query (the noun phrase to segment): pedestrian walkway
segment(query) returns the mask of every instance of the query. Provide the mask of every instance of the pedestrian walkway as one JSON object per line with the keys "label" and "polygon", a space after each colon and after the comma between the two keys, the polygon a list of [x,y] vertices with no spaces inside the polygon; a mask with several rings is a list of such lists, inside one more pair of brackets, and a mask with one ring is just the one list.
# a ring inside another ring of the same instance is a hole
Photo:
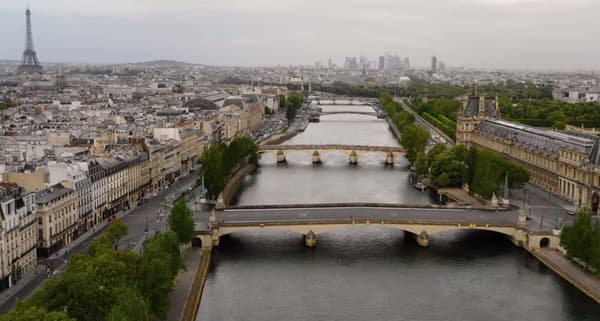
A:
{"label": "pedestrian walkway", "polygon": [[470,205],[473,206],[489,208],[494,208],[491,206],[489,206],[476,198],[472,196],[462,188],[438,188],[438,194],[444,195],[456,202],[462,206],[466,206]]}
{"label": "pedestrian walkway", "polygon": [[194,278],[195,278],[200,261],[201,253],[202,253],[201,249],[189,248],[184,255],[184,261],[186,270],[179,273],[176,280],[176,284],[174,290],[169,295],[169,309],[167,317],[167,321],[179,321],[181,318],[185,304],[193,285]]}
{"label": "pedestrian walkway", "polygon": [[549,249],[542,249],[533,253],[537,258],[567,281],[585,293],[590,297],[599,303],[600,303],[600,278],[588,272],[586,272],[578,265],[572,262],[561,253],[557,251]]}

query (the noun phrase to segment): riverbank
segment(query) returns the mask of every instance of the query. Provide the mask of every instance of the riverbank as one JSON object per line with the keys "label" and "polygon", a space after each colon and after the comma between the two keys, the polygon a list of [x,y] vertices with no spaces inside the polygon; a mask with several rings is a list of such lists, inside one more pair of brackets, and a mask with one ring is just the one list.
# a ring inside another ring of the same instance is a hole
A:
{"label": "riverbank", "polygon": [[256,165],[252,164],[246,164],[237,171],[228,181],[219,198],[217,202],[217,207],[225,207],[229,206],[231,201],[237,192],[241,183],[243,182],[246,177],[256,169]]}
{"label": "riverbank", "polygon": [[210,265],[211,257],[211,249],[204,248],[202,249],[189,249],[197,253],[194,255],[197,259],[195,268],[181,273],[177,280],[180,281],[170,297],[171,303],[168,321],[195,321],[199,308],[206,279]]}
{"label": "riverbank", "polygon": [[286,133],[277,134],[270,137],[261,143],[261,145],[277,145],[292,138],[293,137],[298,134],[295,132],[284,132]]}
{"label": "riverbank", "polygon": [[583,271],[581,267],[572,262],[561,253],[557,251],[549,249],[541,249],[536,251],[532,251],[531,254],[541,262],[560,276],[565,280],[577,288],[595,301],[600,304],[600,279],[588,272]]}
{"label": "riverbank", "polygon": [[401,137],[400,131],[398,128],[394,123],[389,117],[386,117],[386,120],[388,124],[390,129],[396,138],[399,143],[401,139]]}

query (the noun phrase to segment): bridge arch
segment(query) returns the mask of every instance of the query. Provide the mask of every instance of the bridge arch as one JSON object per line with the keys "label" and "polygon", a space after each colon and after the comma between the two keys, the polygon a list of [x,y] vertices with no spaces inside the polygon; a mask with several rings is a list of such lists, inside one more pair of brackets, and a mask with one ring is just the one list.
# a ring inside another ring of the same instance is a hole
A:
{"label": "bridge arch", "polygon": [[[429,236],[439,233],[464,230],[487,231],[500,234],[509,238],[512,242],[516,244],[516,227],[490,226],[480,226],[453,224],[422,224],[400,223],[393,223],[393,222],[361,220],[361,222],[353,221],[342,223],[318,224],[291,224],[287,225],[281,224],[266,224],[238,226],[223,226],[218,229],[218,237],[230,234],[239,231],[276,230],[282,230],[292,232],[305,237],[308,235],[315,238],[315,242],[319,235],[337,230],[355,227],[378,227],[403,231],[408,233],[413,236],[419,245],[426,247],[429,245]],[[551,244],[548,239],[548,246]]]}
{"label": "bridge arch", "polygon": [[550,245],[550,239],[548,237],[544,237],[540,239],[539,244],[539,248],[548,248]]}

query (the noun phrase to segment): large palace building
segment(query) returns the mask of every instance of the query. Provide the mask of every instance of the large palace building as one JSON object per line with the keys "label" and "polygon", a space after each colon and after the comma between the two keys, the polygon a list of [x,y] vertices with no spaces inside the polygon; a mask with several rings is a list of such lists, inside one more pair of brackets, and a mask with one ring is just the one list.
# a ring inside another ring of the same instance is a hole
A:
{"label": "large palace building", "polygon": [[571,132],[562,132],[543,130],[501,120],[497,97],[469,97],[464,103],[457,121],[457,143],[493,150],[522,165],[529,171],[531,178],[530,182],[580,207],[591,209],[593,213],[597,213],[600,200],[600,137]]}

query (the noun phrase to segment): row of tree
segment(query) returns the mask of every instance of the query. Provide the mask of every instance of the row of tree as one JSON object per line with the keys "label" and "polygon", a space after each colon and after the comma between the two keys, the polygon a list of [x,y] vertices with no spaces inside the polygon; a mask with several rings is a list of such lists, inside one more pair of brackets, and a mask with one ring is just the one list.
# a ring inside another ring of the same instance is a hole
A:
{"label": "row of tree", "polygon": [[388,91],[383,91],[380,96],[380,101],[389,118],[396,126],[400,132],[400,143],[406,150],[406,156],[412,163],[418,154],[424,152],[430,137],[429,132],[424,128],[415,124],[415,116],[411,113],[406,111],[402,108],[401,104],[395,101]]}
{"label": "row of tree", "polygon": [[218,143],[205,147],[201,160],[202,164],[200,174],[204,179],[208,199],[216,199],[225,187],[230,177],[242,166],[246,164],[257,164],[259,157],[258,150],[260,149],[253,139],[247,136],[240,136],[234,138],[229,144],[223,143]]}
{"label": "row of tree", "polygon": [[295,118],[299,109],[301,108],[304,102],[304,94],[301,92],[293,92],[287,96],[281,95],[279,97],[280,107],[286,110],[286,117],[289,122],[292,122]]}
{"label": "row of tree", "polygon": [[404,110],[400,103],[396,102],[390,94],[386,90],[380,94],[380,101],[389,118],[400,131],[400,143],[407,151],[407,157],[412,163],[418,153],[424,150],[429,139],[429,132],[422,127],[414,124],[415,118],[413,114]]}
{"label": "row of tree", "polygon": [[409,103],[413,109],[427,121],[439,129],[454,140],[456,137],[456,122],[461,103],[462,102],[452,99],[434,99],[426,101],[420,98],[414,98],[409,101]]}
{"label": "row of tree", "polygon": [[73,255],[61,278],[50,278],[43,287],[32,295],[30,299],[18,303],[14,310],[0,317],[1,321],[143,321],[166,320],[169,305],[168,294],[174,288],[176,275],[184,266],[180,249],[182,244],[190,243],[194,235],[192,212],[181,199],[172,209],[169,219],[170,230],[166,232],[159,232],[145,241],[141,255],[129,250],[118,249],[119,240],[128,234],[128,228],[119,220],[114,221],[100,237],[92,243],[88,253]]}
{"label": "row of tree", "polygon": [[419,153],[413,163],[415,173],[421,177],[428,177],[431,184],[439,188],[444,187],[461,187],[465,184],[469,184],[471,192],[488,199],[495,193],[501,191],[506,178],[508,177],[508,187],[520,186],[529,180],[529,174],[523,167],[505,159],[502,155],[492,151],[461,145],[456,145],[449,149],[445,145],[437,144],[426,153]]}
{"label": "row of tree", "polygon": [[562,247],[566,249],[568,256],[577,259],[583,263],[591,270],[600,273],[600,221],[593,220],[591,215],[588,211],[582,210],[578,215],[574,222],[565,226],[562,230],[560,243]]}

